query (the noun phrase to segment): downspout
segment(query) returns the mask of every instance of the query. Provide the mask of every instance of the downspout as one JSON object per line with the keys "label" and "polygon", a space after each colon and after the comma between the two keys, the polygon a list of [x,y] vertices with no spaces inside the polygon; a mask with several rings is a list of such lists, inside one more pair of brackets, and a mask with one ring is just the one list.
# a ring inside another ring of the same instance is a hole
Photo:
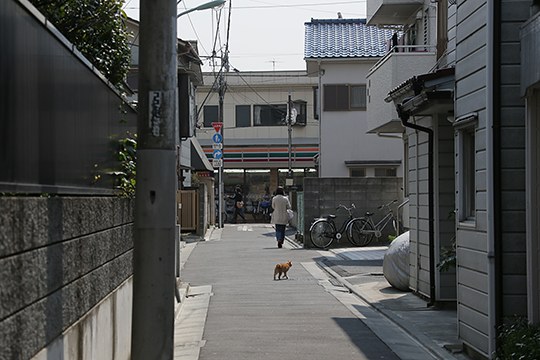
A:
{"label": "downspout", "polygon": [[498,110],[500,105],[498,88],[499,80],[499,48],[497,44],[500,39],[500,35],[496,25],[500,20],[500,11],[496,10],[495,2],[487,1],[487,57],[486,61],[487,87],[486,109],[487,113],[486,136],[487,157],[486,161],[487,181],[486,185],[487,199],[487,209],[491,209],[487,214],[487,244],[488,278],[488,354],[490,358],[495,354],[496,348],[497,326],[500,322],[500,317],[502,305],[502,295],[500,289],[502,277],[499,271],[502,257],[502,248],[500,238],[500,227],[496,226],[500,221],[499,201],[497,193],[500,188],[499,176],[494,175],[499,166],[500,155],[497,151],[500,147],[500,119]]}
{"label": "downspout", "polygon": [[319,138],[319,147],[318,170],[318,178],[322,177],[322,132],[321,134],[322,126],[322,119],[323,117],[322,112],[323,108],[322,103],[322,77],[325,71],[321,69],[321,62],[320,58],[317,62],[318,68],[318,104]]}
{"label": "downspout", "polygon": [[429,245],[429,261],[430,283],[430,300],[427,306],[429,307],[435,305],[435,267],[434,228],[434,157],[433,153],[434,149],[434,133],[432,129],[409,122],[410,114],[403,111],[399,103],[396,107],[397,113],[404,127],[410,128],[422,132],[427,133],[428,137],[428,223]]}

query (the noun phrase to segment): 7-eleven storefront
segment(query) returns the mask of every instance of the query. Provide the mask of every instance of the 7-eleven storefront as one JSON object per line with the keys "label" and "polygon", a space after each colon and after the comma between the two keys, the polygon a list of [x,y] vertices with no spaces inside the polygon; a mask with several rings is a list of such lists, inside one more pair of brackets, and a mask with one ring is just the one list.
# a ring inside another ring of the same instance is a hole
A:
{"label": "7-eleven storefront", "polygon": [[[272,195],[278,185],[284,187],[289,165],[289,154],[287,146],[225,146],[223,150],[224,167],[223,178],[225,194],[233,195],[235,186],[241,185],[246,202],[258,202],[267,194]],[[317,177],[314,158],[318,151],[318,146],[308,145],[293,145],[291,151],[291,166],[294,178],[294,186],[302,187],[304,177]],[[209,160],[212,161],[213,151],[212,146],[203,146],[204,151]],[[245,208],[248,213],[250,208]]]}

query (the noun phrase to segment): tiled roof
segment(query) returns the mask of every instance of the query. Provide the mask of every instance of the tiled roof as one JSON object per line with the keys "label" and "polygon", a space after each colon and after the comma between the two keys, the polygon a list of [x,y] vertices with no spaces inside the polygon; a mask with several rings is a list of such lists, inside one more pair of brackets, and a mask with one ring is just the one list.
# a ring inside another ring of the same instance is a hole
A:
{"label": "tiled roof", "polygon": [[305,22],[305,45],[304,54],[305,58],[342,58],[375,57],[384,56],[388,49],[387,42],[392,37],[394,30],[386,29],[382,29],[375,26],[368,26],[365,19],[336,19],[322,20],[312,19],[311,22]]}

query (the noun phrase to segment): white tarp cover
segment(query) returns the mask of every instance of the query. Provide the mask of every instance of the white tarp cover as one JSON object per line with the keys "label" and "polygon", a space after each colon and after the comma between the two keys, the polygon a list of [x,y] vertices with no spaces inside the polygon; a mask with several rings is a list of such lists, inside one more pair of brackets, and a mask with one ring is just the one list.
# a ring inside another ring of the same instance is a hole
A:
{"label": "white tarp cover", "polygon": [[383,274],[387,281],[394,287],[405,292],[409,290],[409,231],[408,231],[395,238],[385,253],[383,263]]}

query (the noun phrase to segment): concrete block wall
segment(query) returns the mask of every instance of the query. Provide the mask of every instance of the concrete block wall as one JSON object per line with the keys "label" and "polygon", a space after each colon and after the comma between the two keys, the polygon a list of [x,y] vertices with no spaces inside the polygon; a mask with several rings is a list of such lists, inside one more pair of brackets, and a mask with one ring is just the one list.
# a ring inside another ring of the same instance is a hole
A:
{"label": "concrete block wall", "polygon": [[[339,203],[349,207],[354,203],[356,207],[355,216],[359,217],[364,215],[366,211],[375,212],[378,206],[396,199],[400,202],[403,198],[402,191],[402,178],[388,177],[382,178],[304,178],[304,227],[303,231],[304,247],[308,248],[312,247],[309,235],[309,228],[314,219],[322,215],[337,214],[336,223],[338,227],[348,216],[347,212],[343,210],[335,211]],[[386,244],[388,235],[394,232],[390,223],[378,241],[374,240],[372,244]],[[332,246],[353,246],[343,237],[338,245],[335,240]],[[385,215],[377,213],[374,217],[375,223]]]}
{"label": "concrete block wall", "polygon": [[[113,313],[108,316],[98,316],[91,313],[98,310],[98,304],[115,299],[116,293],[132,276],[133,227],[133,202],[127,199],[112,197],[2,197],[0,202],[0,335],[3,344],[0,350],[0,359],[29,359],[53,343],[58,344],[58,340],[84,318],[102,319],[94,324],[95,335],[100,332],[101,322],[110,322],[117,315]],[[82,333],[81,339],[76,346],[98,349],[100,336],[91,337],[91,333]],[[122,328],[115,336],[130,338],[131,324],[117,324]],[[131,295],[124,295],[121,302],[130,303]],[[101,347],[114,347],[114,336],[110,344],[102,343]],[[125,343],[126,339],[116,339],[121,343]],[[92,358],[80,356],[80,359]]]}

